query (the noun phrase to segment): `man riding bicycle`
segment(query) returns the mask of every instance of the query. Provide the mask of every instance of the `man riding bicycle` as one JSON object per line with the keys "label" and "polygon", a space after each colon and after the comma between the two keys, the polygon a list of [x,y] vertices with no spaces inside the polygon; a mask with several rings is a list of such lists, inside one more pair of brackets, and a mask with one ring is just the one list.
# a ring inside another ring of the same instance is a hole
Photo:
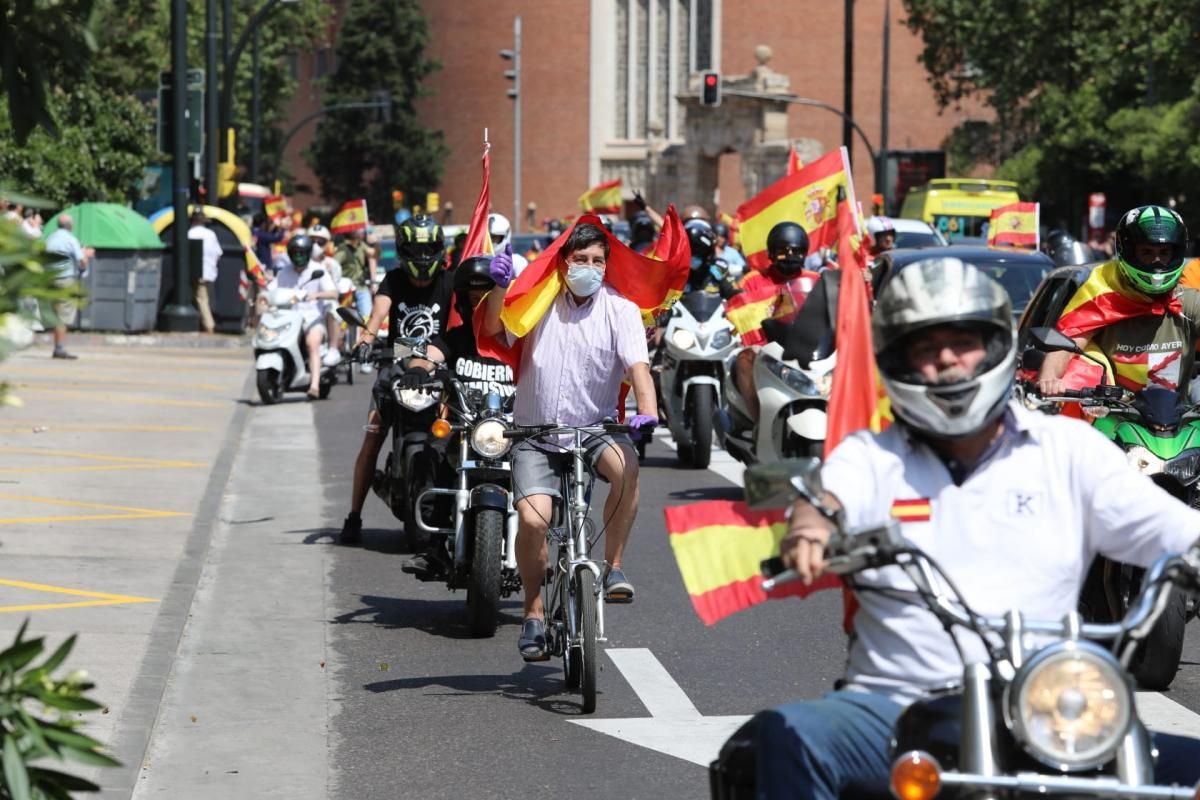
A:
{"label": "man riding bicycle", "polygon": [[[529,331],[522,353],[514,411],[516,425],[548,425],[589,426],[616,415],[622,380],[631,379],[639,413],[629,421],[637,436],[650,435],[658,420],[655,392],[649,368],[644,326],[638,307],[604,282],[610,244],[605,232],[593,224],[576,225],[561,251],[563,260],[559,267],[565,286],[541,320]],[[522,657],[529,662],[547,660],[545,614],[540,589],[547,570],[547,533],[562,475],[571,465],[560,449],[546,441],[523,444],[514,453],[512,474],[515,506],[519,516],[516,556],[524,590],[524,621],[518,644]],[[638,506],[638,461],[630,441],[623,435],[590,438],[589,456],[594,469],[611,485],[604,511],[606,573],[603,579],[607,602],[632,602],[634,590],[623,570],[623,554]],[[489,294],[481,333],[493,337],[504,331],[501,314],[505,292],[495,291]],[[498,287],[506,289],[513,277],[510,247],[493,260],[491,271]]]}
{"label": "man riding bicycle", "polygon": [[[1147,565],[1161,553],[1186,551],[1200,535],[1200,515],[1127,466],[1125,456],[1098,432],[1080,421],[1033,412],[1010,400],[1016,360],[1010,299],[1001,286],[978,269],[953,258],[934,257],[905,266],[882,289],[871,319],[877,364],[896,422],[881,434],[859,431],[839,443],[820,471],[827,505],[841,511],[847,528],[881,523],[900,509],[927,508],[924,514],[902,516],[902,535],[938,562],[977,613],[997,617],[1014,608],[1040,619],[1058,619],[1073,611],[1089,565],[1097,552],[1127,563]],[[842,687],[820,699],[782,706],[760,714],[754,732],[758,755],[757,780],[759,798],[887,797],[890,767],[889,742],[901,711],[909,704],[960,682],[963,664],[937,616],[899,595],[916,589],[900,567],[890,566],[855,575],[857,608]],[[832,524],[808,503],[798,502],[791,508],[789,530],[780,547],[784,563],[809,583],[823,573]],[[1180,756],[1179,747],[1195,747],[1189,740],[1157,734],[1157,781],[1194,784],[1200,775],[1200,759]],[[967,662],[985,662],[984,645],[973,632],[955,631]]]}

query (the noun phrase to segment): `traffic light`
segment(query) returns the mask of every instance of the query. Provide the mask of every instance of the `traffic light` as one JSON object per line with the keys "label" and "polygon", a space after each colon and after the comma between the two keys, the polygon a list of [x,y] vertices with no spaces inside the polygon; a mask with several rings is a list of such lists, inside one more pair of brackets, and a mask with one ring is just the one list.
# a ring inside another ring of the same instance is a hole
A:
{"label": "traffic light", "polygon": [[702,72],[701,85],[701,93],[700,100],[702,106],[719,106],[721,102],[721,80],[719,72],[711,71]]}

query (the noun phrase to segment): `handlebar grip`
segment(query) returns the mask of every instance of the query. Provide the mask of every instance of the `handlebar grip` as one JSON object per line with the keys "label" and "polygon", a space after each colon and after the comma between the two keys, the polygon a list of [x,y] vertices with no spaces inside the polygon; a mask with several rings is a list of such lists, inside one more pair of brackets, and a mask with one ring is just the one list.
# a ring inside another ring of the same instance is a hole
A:
{"label": "handlebar grip", "polygon": [[632,426],[625,424],[605,424],[602,426],[606,433],[622,433],[627,434],[632,432]]}
{"label": "handlebar grip", "polygon": [[763,577],[769,578],[779,576],[787,570],[780,555],[760,561],[760,571]]}

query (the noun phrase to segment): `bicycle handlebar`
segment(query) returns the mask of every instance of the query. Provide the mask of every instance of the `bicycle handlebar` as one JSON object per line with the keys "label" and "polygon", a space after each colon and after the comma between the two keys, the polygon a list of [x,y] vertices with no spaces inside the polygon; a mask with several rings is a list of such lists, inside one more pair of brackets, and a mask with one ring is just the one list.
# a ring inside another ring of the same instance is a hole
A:
{"label": "bicycle handlebar", "polygon": [[608,433],[629,433],[633,430],[629,425],[613,423],[603,423],[598,425],[588,426],[571,426],[555,424],[549,424],[530,426],[517,426],[507,429],[503,434],[504,438],[515,439],[526,439],[550,433],[572,433],[576,431],[588,435],[596,435]]}

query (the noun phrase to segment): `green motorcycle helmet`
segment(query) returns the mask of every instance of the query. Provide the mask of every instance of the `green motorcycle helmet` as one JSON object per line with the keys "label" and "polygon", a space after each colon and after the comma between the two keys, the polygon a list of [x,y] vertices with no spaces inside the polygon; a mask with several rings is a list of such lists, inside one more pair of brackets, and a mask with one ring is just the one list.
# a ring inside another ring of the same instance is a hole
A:
{"label": "green motorcycle helmet", "polygon": [[442,229],[431,217],[423,214],[408,218],[400,225],[397,236],[397,248],[399,259],[411,279],[424,281],[432,279],[445,261],[445,241]]}
{"label": "green motorcycle helmet", "polygon": [[[1164,294],[1176,288],[1183,271],[1188,233],[1182,218],[1173,210],[1160,206],[1148,205],[1134,208],[1123,215],[1116,229],[1116,247],[1120,268],[1135,289],[1150,296]],[[1170,257],[1164,262],[1143,263],[1137,256],[1138,245],[1170,245]]]}

